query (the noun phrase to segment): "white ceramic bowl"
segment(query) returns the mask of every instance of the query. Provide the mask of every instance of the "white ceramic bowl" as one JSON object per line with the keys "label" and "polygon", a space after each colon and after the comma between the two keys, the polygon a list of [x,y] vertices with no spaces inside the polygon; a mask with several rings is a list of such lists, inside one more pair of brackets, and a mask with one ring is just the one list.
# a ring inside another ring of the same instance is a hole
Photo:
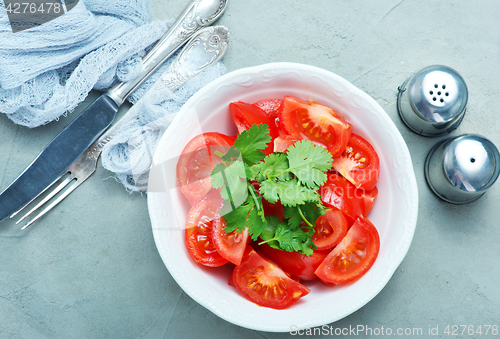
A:
{"label": "white ceramic bowl", "polygon": [[[154,237],[159,253],[171,275],[185,292],[196,301],[220,317],[236,325],[261,331],[284,332],[332,323],[358,310],[378,294],[390,279],[409,249],[417,221],[418,195],[416,181],[409,152],[402,137],[390,118],[375,100],[342,78],[328,71],[307,65],[288,63],[273,63],[231,72],[209,84],[188,100],[163,136],[154,155],[154,164],[150,176],[148,202]],[[349,284],[327,287],[318,282],[305,283],[312,292],[286,310],[276,310],[258,306],[247,300],[226,282],[231,271],[229,267],[213,268],[201,267],[192,261],[184,245],[184,221],[190,206],[175,185],[175,169],[176,161],[186,143],[193,137],[201,132],[216,131],[235,136],[236,130],[230,118],[228,106],[231,101],[255,102],[262,99],[281,98],[286,95],[291,95],[306,100],[313,100],[333,108],[343,115],[354,127],[353,131],[370,141],[379,154],[381,171],[378,183],[379,194],[368,217],[378,229],[381,243],[379,256],[371,269],[361,279]]]}

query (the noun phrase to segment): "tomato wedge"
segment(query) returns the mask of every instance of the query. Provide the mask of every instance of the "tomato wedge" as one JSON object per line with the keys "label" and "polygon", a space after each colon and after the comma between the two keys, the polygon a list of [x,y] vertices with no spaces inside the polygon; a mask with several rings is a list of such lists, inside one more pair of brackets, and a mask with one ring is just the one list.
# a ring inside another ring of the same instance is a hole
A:
{"label": "tomato wedge", "polygon": [[[229,105],[230,111],[234,122],[236,126],[239,133],[250,128],[253,124],[266,124],[269,128],[271,137],[273,141],[279,134],[278,129],[274,123],[264,111],[258,107],[254,105],[248,103],[240,102],[234,102]],[[266,155],[273,152],[273,142],[271,142],[268,146],[264,151]]]}
{"label": "tomato wedge", "polygon": [[285,309],[310,292],[308,288],[288,277],[284,271],[270,261],[265,259],[249,246],[249,249],[245,255],[240,265],[236,266],[233,272],[233,281],[236,288],[249,300],[261,306],[277,309]]}
{"label": "tomato wedge", "polygon": [[339,172],[344,177],[357,187],[367,190],[371,190],[375,187],[379,177],[380,163],[378,154],[370,143],[359,135],[352,133],[345,150],[340,156],[334,159],[333,168]]}
{"label": "tomato wedge", "polygon": [[[257,102],[256,101],[253,105],[259,108],[267,114],[270,119],[278,129],[279,131],[280,127],[279,115],[278,111],[281,104],[281,99],[267,99],[265,100],[261,100]],[[282,134],[281,132],[280,130],[280,134]]]}
{"label": "tomato wedge", "polygon": [[285,96],[281,104],[279,111],[280,120],[284,130],[289,134],[299,137],[303,139],[308,139],[323,144],[331,153],[333,157],[337,157],[344,151],[352,132],[353,126],[345,121],[344,117],[329,107],[314,102],[304,101],[294,97],[289,96]]}
{"label": "tomato wedge", "polygon": [[292,135],[281,135],[275,139],[274,142],[274,151],[277,152],[286,152],[288,148],[289,147],[294,144],[298,141],[302,140],[302,139],[296,136]]}
{"label": "tomato wedge", "polygon": [[243,257],[248,240],[248,230],[244,228],[243,232],[237,232],[236,230],[232,232],[225,232],[226,223],[223,217],[216,217],[213,223],[212,236],[215,248],[220,255],[235,265],[239,265]]}
{"label": "tomato wedge", "polygon": [[186,219],[185,239],[187,249],[191,256],[196,262],[209,267],[217,267],[225,264],[229,261],[221,256],[217,251],[214,244],[212,236],[213,230],[213,222],[217,212],[223,205],[223,201],[218,190],[212,190],[207,196],[191,207]]}
{"label": "tomato wedge", "polygon": [[328,177],[327,181],[320,189],[321,198],[325,206],[334,207],[342,211],[349,217],[354,220],[361,216],[366,216],[371,209],[378,193],[377,187],[370,191],[366,191],[362,189],[358,189],[354,185],[338,174],[332,173],[328,173]]}
{"label": "tomato wedge", "polygon": [[184,148],[177,164],[176,171],[177,182],[181,191],[188,200],[192,206],[203,198],[211,189],[211,173],[213,169],[220,161],[220,157],[214,154],[217,149],[222,153],[226,152],[229,146],[233,145],[233,139],[223,134],[215,132],[207,132],[199,135],[190,140]]}
{"label": "tomato wedge", "polygon": [[362,217],[357,219],[344,238],[328,255],[315,271],[315,274],[321,279],[330,283],[345,283],[353,281],[359,278],[372,267],[378,255],[380,246],[380,241],[378,231],[368,219]]}
{"label": "tomato wedge", "polygon": [[329,253],[329,251],[314,250],[313,254],[309,256],[296,252],[289,252],[273,248],[267,244],[264,244],[259,247],[259,251],[262,255],[276,264],[284,271],[290,275],[293,279],[304,280],[313,280],[317,278],[314,272],[316,269]]}
{"label": "tomato wedge", "polygon": [[319,217],[316,222],[315,227],[315,232],[312,237],[313,244],[317,246],[317,250],[324,250],[329,249],[337,245],[345,236],[348,230],[348,222],[343,212],[335,208],[331,208],[327,210],[326,214]]}

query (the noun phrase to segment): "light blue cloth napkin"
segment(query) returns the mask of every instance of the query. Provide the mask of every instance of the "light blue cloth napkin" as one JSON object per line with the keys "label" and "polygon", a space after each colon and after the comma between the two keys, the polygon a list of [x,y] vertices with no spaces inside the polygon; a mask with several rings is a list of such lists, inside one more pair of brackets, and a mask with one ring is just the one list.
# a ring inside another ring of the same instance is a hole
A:
{"label": "light blue cloth napkin", "polygon": [[[152,11],[148,0],[80,0],[77,5],[65,14],[40,26],[14,33],[11,29],[4,2],[0,0],[0,112],[4,113],[15,123],[33,128],[56,120],[70,112],[83,101],[92,89],[104,90],[110,87],[117,81],[126,81],[134,78],[141,67],[141,60],[146,50],[166,32],[170,22],[153,20]],[[104,167],[116,173],[116,178],[132,191],[137,190],[133,177],[139,172],[133,170],[129,152],[154,152],[159,138],[183,103],[201,87],[226,72],[223,63],[219,64],[189,82],[159,106],[145,105],[139,121],[129,126],[108,145],[102,154]],[[164,66],[128,98],[133,104],[167,66]],[[146,138],[131,151],[129,139],[139,132]],[[134,154],[134,159],[143,159],[140,173],[150,157],[145,154]]]}
{"label": "light blue cloth napkin", "polygon": [[145,49],[159,39],[166,30],[168,23],[153,20],[148,0],[85,0],[79,2],[74,8],[65,14],[40,26],[16,33],[12,33],[3,1],[0,2],[0,112],[4,113],[17,124],[32,127],[36,127],[52,121],[72,110],[85,99],[91,89],[106,89],[116,80],[127,80],[134,76],[134,67],[140,67],[140,59]]}

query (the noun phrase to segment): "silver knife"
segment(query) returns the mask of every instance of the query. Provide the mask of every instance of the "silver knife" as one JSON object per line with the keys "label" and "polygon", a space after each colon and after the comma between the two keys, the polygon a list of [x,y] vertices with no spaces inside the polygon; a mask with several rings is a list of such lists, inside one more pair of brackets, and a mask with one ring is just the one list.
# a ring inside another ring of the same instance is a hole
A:
{"label": "silver knife", "polygon": [[23,171],[19,177],[0,194],[0,222],[7,218],[27,204],[58,179],[71,164],[107,129],[114,119],[119,108],[131,93],[166,60],[176,52],[195,32],[204,27],[209,26],[221,16],[227,6],[227,0],[193,0],[189,4],[160,41],[149,51],[143,59],[143,71],[135,80],[118,84],[102,95],[88,107],[42,150],[35,160]]}
{"label": "silver knife", "polygon": [[[53,208],[95,172],[98,159],[105,146],[121,131],[125,129],[127,125],[136,121],[144,110],[144,104],[150,104],[155,105],[163,103],[174,92],[192,78],[216,64],[224,55],[227,49],[229,41],[229,30],[223,26],[210,26],[201,29],[192,36],[177,56],[155,82],[125,114],[115,120],[109,128],[81,155],[70,165],[61,179],[56,183],[52,190],[47,189],[47,195],[20,219],[15,223],[18,224],[41,208],[45,208],[21,228],[25,229],[34,223]],[[147,179],[149,175],[149,168],[134,168],[134,179],[136,188],[143,191],[147,190]],[[12,214],[11,218],[21,212],[24,208]],[[161,119],[169,119],[164,117],[154,121],[161,124]],[[147,150],[154,154],[154,150]]]}

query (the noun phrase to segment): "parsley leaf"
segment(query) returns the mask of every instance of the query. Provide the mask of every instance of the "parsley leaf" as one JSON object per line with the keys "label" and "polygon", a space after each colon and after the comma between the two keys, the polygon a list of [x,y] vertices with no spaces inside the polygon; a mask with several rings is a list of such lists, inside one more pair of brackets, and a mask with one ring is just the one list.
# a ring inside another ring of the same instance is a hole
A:
{"label": "parsley leaf", "polygon": [[225,200],[229,200],[234,209],[242,204],[246,199],[248,194],[245,167],[241,161],[234,161],[228,164],[224,163],[219,164],[212,170],[212,187],[217,188],[222,188],[221,193],[221,197]]}
{"label": "parsley leaf", "polygon": [[268,145],[272,139],[270,135],[269,136],[270,131],[268,126],[264,124],[254,124],[247,130],[240,133],[234,143],[234,146],[240,150],[241,154],[244,162],[250,165],[260,162],[264,158],[264,154],[262,150],[266,149]]}
{"label": "parsley leaf", "polygon": [[315,196],[315,192],[303,186],[299,185],[298,179],[293,179],[286,181],[276,181],[271,179],[261,182],[260,191],[264,198],[271,203],[276,203],[279,199],[284,206],[293,206],[303,204]]}
{"label": "parsley leaf", "polygon": [[241,157],[241,153],[236,147],[232,146],[227,150],[227,151],[221,158],[224,162],[228,163],[232,161],[234,160],[232,159],[237,159]]}
{"label": "parsley leaf", "polygon": [[213,188],[223,188],[225,184],[225,182],[224,177],[222,173],[225,171],[226,167],[225,163],[221,163],[214,167],[212,171],[211,178],[211,183]]}
{"label": "parsley leaf", "polygon": [[258,210],[257,208],[253,208],[248,215],[248,219],[246,221],[247,227],[249,227],[249,234],[254,241],[258,239],[258,238],[267,226],[267,221],[264,217],[264,213],[263,210]]}
{"label": "parsley leaf", "polygon": [[288,227],[286,223],[282,222],[277,225],[274,231],[274,237],[258,244],[260,244],[275,241],[279,244],[280,249],[290,252],[296,251],[303,254],[307,255],[311,255],[313,252],[313,248],[316,248],[312,241],[312,235],[315,231],[311,229],[306,232],[299,228],[292,230]]}
{"label": "parsley leaf", "polygon": [[[317,190],[327,179],[325,172],[331,169],[333,159],[329,152],[307,140],[298,141],[284,153],[274,153],[264,156],[262,150],[266,149],[271,139],[268,126],[253,124],[250,129],[241,133],[225,154],[220,153],[221,161],[212,171],[212,186],[221,190],[221,195],[224,200],[224,205],[219,213],[226,221],[226,232],[241,232],[246,228],[253,240],[260,238],[274,248],[311,255],[315,247],[312,241],[316,220],[326,212]],[[279,202],[286,207],[283,221],[274,216],[265,216],[263,206],[263,198],[271,203]],[[255,187],[258,187],[258,195]]]}
{"label": "parsley leaf", "polygon": [[288,180],[292,178],[292,174],[288,171],[289,167],[287,154],[283,153],[271,153],[263,159],[263,161],[253,166],[256,169],[253,171],[258,171],[258,175],[256,177],[258,181],[262,181],[270,177],[276,177],[281,180]]}
{"label": "parsley leaf", "polygon": [[267,223],[265,228],[262,232],[260,236],[260,238],[270,246],[277,249],[282,249],[279,247],[279,243],[275,240],[273,240],[276,228],[280,222],[279,218],[275,216],[268,216],[267,219]]}
{"label": "parsley leaf", "polygon": [[284,217],[288,219],[288,224],[291,229],[296,229],[303,221],[310,227],[308,228],[313,228],[318,218],[326,213],[326,209],[321,203],[317,204],[312,202],[308,202],[302,205],[292,206],[285,207]]}
{"label": "parsley leaf", "polygon": [[302,183],[311,188],[318,188],[326,182],[327,178],[325,172],[331,169],[333,160],[332,155],[327,150],[322,147],[316,146],[309,140],[302,140],[289,147],[287,153],[289,162],[290,170],[298,179]]}
{"label": "parsley leaf", "polygon": [[298,206],[288,206],[284,208],[284,216],[288,221],[288,225],[291,229],[295,229],[299,227],[303,220],[298,210]]}
{"label": "parsley leaf", "polygon": [[315,225],[318,218],[326,213],[326,209],[322,203],[315,203],[309,202],[300,207],[301,210],[306,219],[313,225]]}
{"label": "parsley leaf", "polygon": [[241,232],[247,227],[249,234],[253,240],[257,240],[258,238],[265,229],[267,225],[267,219],[266,219],[263,211],[261,198],[257,198],[257,204],[255,198],[251,195],[248,196],[244,203],[236,208],[233,209],[227,200],[220,211],[220,214],[226,222],[225,232],[231,232],[235,231]]}
{"label": "parsley leaf", "polygon": [[238,232],[242,232],[247,226],[247,222],[241,222],[246,221],[250,212],[255,206],[253,199],[249,195],[244,204],[241,205],[237,208],[231,210],[231,207],[227,203],[221,208],[220,214],[226,222],[225,232],[233,232],[235,229]]}

